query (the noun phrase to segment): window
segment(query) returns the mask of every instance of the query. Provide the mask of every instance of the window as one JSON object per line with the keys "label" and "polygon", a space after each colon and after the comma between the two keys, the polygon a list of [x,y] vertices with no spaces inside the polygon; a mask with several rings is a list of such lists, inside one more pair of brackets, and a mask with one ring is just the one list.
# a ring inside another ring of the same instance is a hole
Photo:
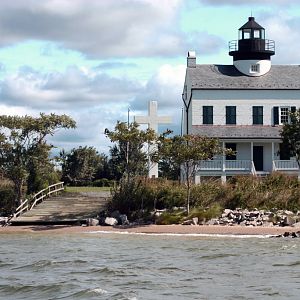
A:
{"label": "window", "polygon": [[280,124],[284,124],[289,122],[289,107],[280,107]]}
{"label": "window", "polygon": [[260,30],[256,30],[258,29],[254,30],[254,38],[260,38]]}
{"label": "window", "polygon": [[251,35],[251,29],[244,29],[243,32],[243,38],[246,39],[250,39]]}
{"label": "window", "polygon": [[254,106],[252,107],[253,125],[262,125],[263,123],[263,106]]}
{"label": "window", "polygon": [[229,125],[235,125],[236,123],[236,106],[226,106],[226,124]]}
{"label": "window", "polygon": [[292,113],[296,111],[296,107],[294,106],[291,107],[287,106],[285,107],[273,107],[273,125],[283,125],[281,124],[289,123],[290,119],[290,113]]}
{"label": "window", "polygon": [[203,106],[203,124],[213,124],[213,106]]}
{"label": "window", "polygon": [[260,71],[259,66],[259,64],[253,64],[255,65],[251,65],[251,72],[256,73],[258,73]]}

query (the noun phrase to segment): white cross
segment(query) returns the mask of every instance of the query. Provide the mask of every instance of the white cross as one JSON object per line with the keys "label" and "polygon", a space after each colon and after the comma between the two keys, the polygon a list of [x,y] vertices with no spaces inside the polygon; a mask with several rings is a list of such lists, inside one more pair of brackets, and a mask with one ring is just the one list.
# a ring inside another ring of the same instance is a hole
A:
{"label": "white cross", "polygon": [[139,124],[148,124],[148,126],[149,128],[154,130],[157,134],[158,130],[158,124],[167,124],[172,123],[172,121],[171,117],[167,116],[158,116],[157,113],[157,101],[149,101],[148,112],[148,116],[137,116],[133,119]]}
{"label": "white cross", "polygon": [[[149,101],[148,112],[148,116],[135,116],[134,119],[138,124],[148,124],[148,128],[153,129],[157,134],[158,130],[158,125],[161,124],[167,124],[172,123],[172,121],[171,117],[167,116],[158,116],[157,111],[157,101]],[[154,177],[157,178],[158,176],[158,164],[156,163],[150,162],[149,167],[149,176],[150,178]],[[151,145],[149,148],[149,153],[150,153],[156,149],[156,145]]]}

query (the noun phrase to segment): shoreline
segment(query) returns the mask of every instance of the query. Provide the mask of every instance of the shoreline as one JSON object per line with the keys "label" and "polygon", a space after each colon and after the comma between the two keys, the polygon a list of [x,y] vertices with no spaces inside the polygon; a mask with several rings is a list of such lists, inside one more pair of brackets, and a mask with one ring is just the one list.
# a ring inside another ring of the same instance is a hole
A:
{"label": "shoreline", "polygon": [[147,234],[153,234],[157,235],[161,234],[186,235],[214,235],[218,236],[220,235],[257,236],[261,235],[262,236],[269,235],[274,236],[283,234],[286,232],[295,232],[300,231],[300,229],[291,226],[281,227],[261,227],[241,226],[237,225],[233,226],[209,225],[150,225],[128,226],[117,226],[113,227],[107,226],[68,226],[58,225],[40,226],[37,225],[33,226],[16,226],[0,227],[0,238],[2,234],[24,234],[33,233],[66,234],[95,233],[99,232],[100,233]]}

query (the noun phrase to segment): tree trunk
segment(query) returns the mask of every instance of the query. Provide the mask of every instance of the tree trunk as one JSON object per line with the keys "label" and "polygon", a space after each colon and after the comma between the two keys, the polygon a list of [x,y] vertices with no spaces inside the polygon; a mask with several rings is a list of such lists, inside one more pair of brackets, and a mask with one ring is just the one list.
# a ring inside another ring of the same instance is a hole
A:
{"label": "tree trunk", "polygon": [[15,204],[18,208],[19,205],[21,205],[22,201],[22,194],[23,180],[16,180],[15,182],[14,180],[15,188],[15,193],[16,197],[15,200]]}
{"label": "tree trunk", "polygon": [[189,216],[190,210],[190,185],[188,182],[187,191],[187,213]]}

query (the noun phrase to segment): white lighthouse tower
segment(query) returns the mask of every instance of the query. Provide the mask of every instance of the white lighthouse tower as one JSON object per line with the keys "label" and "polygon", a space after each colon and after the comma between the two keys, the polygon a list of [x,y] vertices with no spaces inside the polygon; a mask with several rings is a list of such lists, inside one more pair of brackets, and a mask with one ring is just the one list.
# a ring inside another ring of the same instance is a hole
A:
{"label": "white lighthouse tower", "polygon": [[239,30],[239,41],[229,41],[229,55],[233,57],[233,64],[239,71],[245,75],[250,76],[261,76],[267,73],[271,68],[271,56],[275,54],[275,41],[265,39],[265,29],[256,22],[254,17],[249,17],[248,22],[242,26]]}

